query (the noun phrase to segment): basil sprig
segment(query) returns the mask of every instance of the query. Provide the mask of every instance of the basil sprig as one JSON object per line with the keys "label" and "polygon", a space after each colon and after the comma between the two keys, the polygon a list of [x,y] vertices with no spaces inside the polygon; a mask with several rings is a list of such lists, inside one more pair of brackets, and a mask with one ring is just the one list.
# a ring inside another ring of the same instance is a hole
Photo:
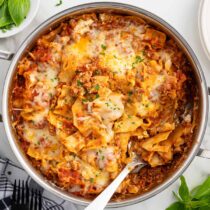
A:
{"label": "basil sprig", "polygon": [[174,203],[169,206],[166,210],[210,210],[210,177],[209,177],[200,185],[195,188],[191,191],[190,192],[185,179],[182,175],[180,179],[181,180],[181,184],[178,191],[179,195],[177,195],[174,191],[174,195],[177,200],[178,201]]}
{"label": "basil sprig", "polygon": [[0,28],[5,28],[7,26],[12,24],[13,22],[10,16],[7,3],[7,0],[5,0],[1,7],[0,8]]}
{"label": "basil sprig", "polygon": [[4,2],[4,0],[0,0],[0,7]]}
{"label": "basil sprig", "polygon": [[30,1],[28,0],[8,0],[8,6],[10,14],[14,22],[17,26],[21,24],[21,23],[24,19],[28,13],[30,8]]}
{"label": "basil sprig", "polygon": [[30,0],[0,0],[0,30],[5,31],[13,27],[14,26],[19,26],[23,21],[26,17],[29,11],[30,7]]}

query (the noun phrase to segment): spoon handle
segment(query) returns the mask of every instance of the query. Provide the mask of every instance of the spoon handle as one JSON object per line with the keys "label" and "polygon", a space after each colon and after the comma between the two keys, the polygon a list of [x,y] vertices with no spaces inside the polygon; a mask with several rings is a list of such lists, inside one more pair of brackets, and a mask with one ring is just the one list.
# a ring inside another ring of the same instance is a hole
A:
{"label": "spoon handle", "polygon": [[133,168],[133,167],[128,164],[115,179],[105,190],[90,203],[84,210],[102,210],[104,209],[111,198],[112,196],[115,192],[117,188],[120,184],[130,172]]}

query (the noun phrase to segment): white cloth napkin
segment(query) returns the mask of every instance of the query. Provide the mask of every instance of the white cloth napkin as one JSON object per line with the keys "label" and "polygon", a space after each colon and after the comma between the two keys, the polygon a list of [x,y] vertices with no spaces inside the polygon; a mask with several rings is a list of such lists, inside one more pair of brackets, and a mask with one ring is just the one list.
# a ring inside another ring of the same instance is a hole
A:
{"label": "white cloth napkin", "polygon": [[21,180],[27,181],[28,184],[30,189],[37,189],[41,192],[43,197],[42,204],[42,209],[45,210],[78,210],[78,208],[73,204],[60,198],[45,190],[39,185],[21,168],[8,159],[4,159],[0,158],[0,210],[9,210],[11,205],[12,198],[11,198],[13,191],[13,184],[15,180]]}

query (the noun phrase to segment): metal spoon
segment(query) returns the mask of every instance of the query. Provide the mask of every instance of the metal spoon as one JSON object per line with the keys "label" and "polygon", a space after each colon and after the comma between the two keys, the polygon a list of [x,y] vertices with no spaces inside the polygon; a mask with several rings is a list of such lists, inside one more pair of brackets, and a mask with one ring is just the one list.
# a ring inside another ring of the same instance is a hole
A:
{"label": "metal spoon", "polygon": [[148,164],[144,162],[139,158],[139,156],[133,152],[130,152],[131,143],[129,143],[128,146],[128,151],[130,154],[131,158],[132,156],[132,161],[126,165],[126,166],[121,172],[109,186],[98,196],[83,210],[103,210],[120,184],[133,169],[137,166],[139,166],[138,169],[139,170]]}

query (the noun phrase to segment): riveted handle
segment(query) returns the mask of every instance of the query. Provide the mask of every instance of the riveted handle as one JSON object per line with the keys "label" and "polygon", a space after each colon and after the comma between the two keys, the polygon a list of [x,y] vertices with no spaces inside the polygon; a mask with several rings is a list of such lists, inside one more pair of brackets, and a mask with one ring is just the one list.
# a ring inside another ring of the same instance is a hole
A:
{"label": "riveted handle", "polygon": [[[12,60],[12,59],[14,55],[15,54],[7,51],[0,50],[0,59],[7,60]],[[3,122],[2,116],[0,113],[0,123]]]}
{"label": "riveted handle", "polygon": [[0,59],[7,60],[12,60],[12,59],[14,55],[15,54],[7,51],[0,50]]}
{"label": "riveted handle", "polygon": [[[210,150],[208,149],[201,149],[200,147],[199,153],[198,151],[197,156],[208,159],[210,159]],[[210,97],[210,87],[208,87],[208,94]]]}
{"label": "riveted handle", "polygon": [[197,152],[197,156],[208,159],[210,159],[210,150],[206,149],[200,149],[198,153]]}

